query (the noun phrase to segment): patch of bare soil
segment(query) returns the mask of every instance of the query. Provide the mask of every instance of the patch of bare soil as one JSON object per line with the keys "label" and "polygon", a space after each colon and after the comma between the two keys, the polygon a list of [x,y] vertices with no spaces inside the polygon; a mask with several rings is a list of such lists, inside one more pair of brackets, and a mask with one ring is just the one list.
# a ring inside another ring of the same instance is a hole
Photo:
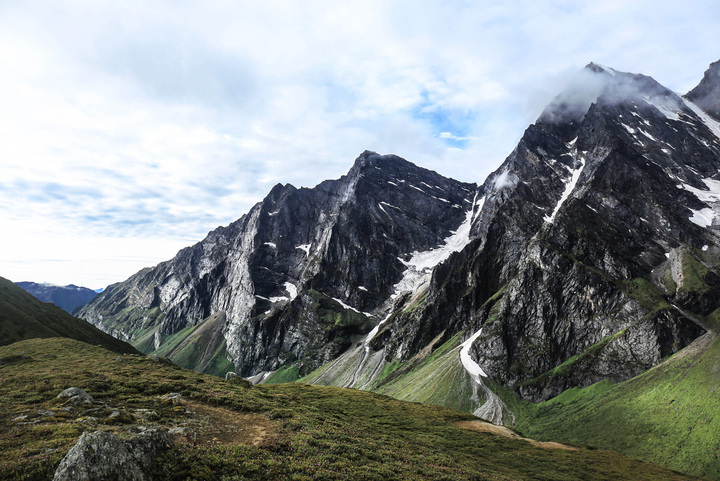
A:
{"label": "patch of bare soil", "polygon": [[211,406],[200,402],[187,400],[182,403],[184,407],[195,414],[193,421],[189,427],[191,432],[187,440],[188,441],[206,444],[240,444],[257,446],[269,443],[278,437],[277,429],[271,421],[263,415],[251,413],[239,413],[226,408]]}
{"label": "patch of bare soil", "polygon": [[536,446],[547,449],[560,449],[572,451],[580,450],[580,448],[555,442],[543,442],[523,437],[512,430],[504,426],[499,426],[483,421],[478,420],[476,421],[464,421],[453,423],[461,428],[498,435],[514,439],[527,441]]}

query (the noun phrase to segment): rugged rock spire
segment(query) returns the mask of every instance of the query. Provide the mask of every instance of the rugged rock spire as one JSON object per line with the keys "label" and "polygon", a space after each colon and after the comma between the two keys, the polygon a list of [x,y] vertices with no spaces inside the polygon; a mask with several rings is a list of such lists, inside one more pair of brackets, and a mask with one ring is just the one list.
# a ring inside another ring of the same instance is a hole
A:
{"label": "rugged rock spire", "polygon": [[716,120],[720,120],[720,61],[716,61],[707,69],[701,82],[693,89],[684,96],[700,107],[706,112],[713,116]]}
{"label": "rugged rock spire", "polygon": [[[211,320],[218,326],[204,331],[222,330],[223,336],[217,337],[210,349],[206,344],[186,365],[219,374],[230,366],[223,360],[227,354],[243,376],[276,369],[292,361],[305,373],[338,355],[351,344],[351,337],[366,333],[379,321],[414,252],[427,251],[439,245],[464,221],[477,186],[455,181],[416,166],[399,157],[366,151],[360,155],[347,175],[339,179],[324,182],[311,189],[277,184],[266,197],[237,222],[211,232],[203,242],[179,252],[174,259],[137,274],[124,283],[111,286],[80,314],[98,326],[131,341],[144,350],[163,349],[163,354],[180,355],[176,348],[165,343],[184,329],[196,330]],[[217,323],[221,312],[225,323]]]}

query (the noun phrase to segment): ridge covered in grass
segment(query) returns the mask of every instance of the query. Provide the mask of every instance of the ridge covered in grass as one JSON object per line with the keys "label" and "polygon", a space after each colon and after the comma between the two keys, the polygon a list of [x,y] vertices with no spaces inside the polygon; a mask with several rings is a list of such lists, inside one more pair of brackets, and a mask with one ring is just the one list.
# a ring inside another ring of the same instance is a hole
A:
{"label": "ridge covered in grass", "polygon": [[[685,349],[652,369],[628,381],[615,385],[606,380],[583,389],[573,388],[550,400],[536,405],[515,399],[513,407],[517,417],[517,428],[527,435],[536,439],[589,444],[605,449],[613,449],[634,457],[709,479],[720,480],[720,366],[720,342],[716,333],[708,332]],[[507,391],[503,396],[506,402],[512,402],[513,395]]]}
{"label": "ridge covered in grass", "polygon": [[95,345],[100,345],[119,353],[138,353],[131,345],[113,337],[83,320],[74,317],[54,304],[44,303],[14,283],[0,276],[0,345],[10,344],[17,341],[34,338],[66,337],[75,339]]}
{"label": "ridge covered in grass", "polygon": [[[479,420],[468,414],[444,407],[399,401],[387,396],[357,390],[299,384],[259,385],[250,390],[241,382],[231,382],[142,356],[119,356],[102,348],[63,338],[27,340],[0,348],[0,451],[4,454],[0,469],[0,479],[47,479],[83,431],[108,430],[122,437],[130,435],[141,426],[170,428],[180,426],[188,427],[187,437],[155,461],[155,479],[279,479],[298,480],[323,479],[554,480],[667,480],[695,479],[607,451],[582,448],[577,450],[549,449],[524,440],[463,428],[454,423]],[[55,398],[59,392],[71,385],[87,391],[96,400],[92,406],[70,407]],[[168,393],[182,393],[181,404],[172,404],[159,397]],[[228,434],[228,426],[235,426],[233,435]]]}

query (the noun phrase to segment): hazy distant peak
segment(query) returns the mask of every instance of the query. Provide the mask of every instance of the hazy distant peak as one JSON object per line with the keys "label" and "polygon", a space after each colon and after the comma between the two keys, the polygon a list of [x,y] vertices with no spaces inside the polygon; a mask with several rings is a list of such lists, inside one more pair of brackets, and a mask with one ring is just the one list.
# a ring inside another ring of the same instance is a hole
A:
{"label": "hazy distant peak", "polygon": [[720,121],[720,60],[710,64],[709,68],[705,72],[703,78],[696,87],[686,94],[686,97],[700,107],[705,111]]}

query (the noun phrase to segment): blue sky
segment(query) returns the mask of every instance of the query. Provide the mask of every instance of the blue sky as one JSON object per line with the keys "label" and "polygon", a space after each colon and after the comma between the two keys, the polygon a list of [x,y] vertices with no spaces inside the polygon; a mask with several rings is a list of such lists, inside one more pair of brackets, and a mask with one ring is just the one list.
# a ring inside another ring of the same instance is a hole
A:
{"label": "blue sky", "polygon": [[96,288],[123,280],[143,267],[171,258],[177,250],[200,240],[210,230],[239,218],[278,182],[307,186],[344,174],[364,149],[397,154],[415,163],[463,181],[480,182],[506,158],[528,126],[574,74],[591,60],[620,70],[648,74],[670,89],[684,94],[698,82],[710,62],[720,59],[720,9],[714,1],[624,1],[584,2],[558,1],[376,1],[154,2],[129,0],[122,2],[0,1],[0,226],[0,275],[15,281],[70,283]]}

